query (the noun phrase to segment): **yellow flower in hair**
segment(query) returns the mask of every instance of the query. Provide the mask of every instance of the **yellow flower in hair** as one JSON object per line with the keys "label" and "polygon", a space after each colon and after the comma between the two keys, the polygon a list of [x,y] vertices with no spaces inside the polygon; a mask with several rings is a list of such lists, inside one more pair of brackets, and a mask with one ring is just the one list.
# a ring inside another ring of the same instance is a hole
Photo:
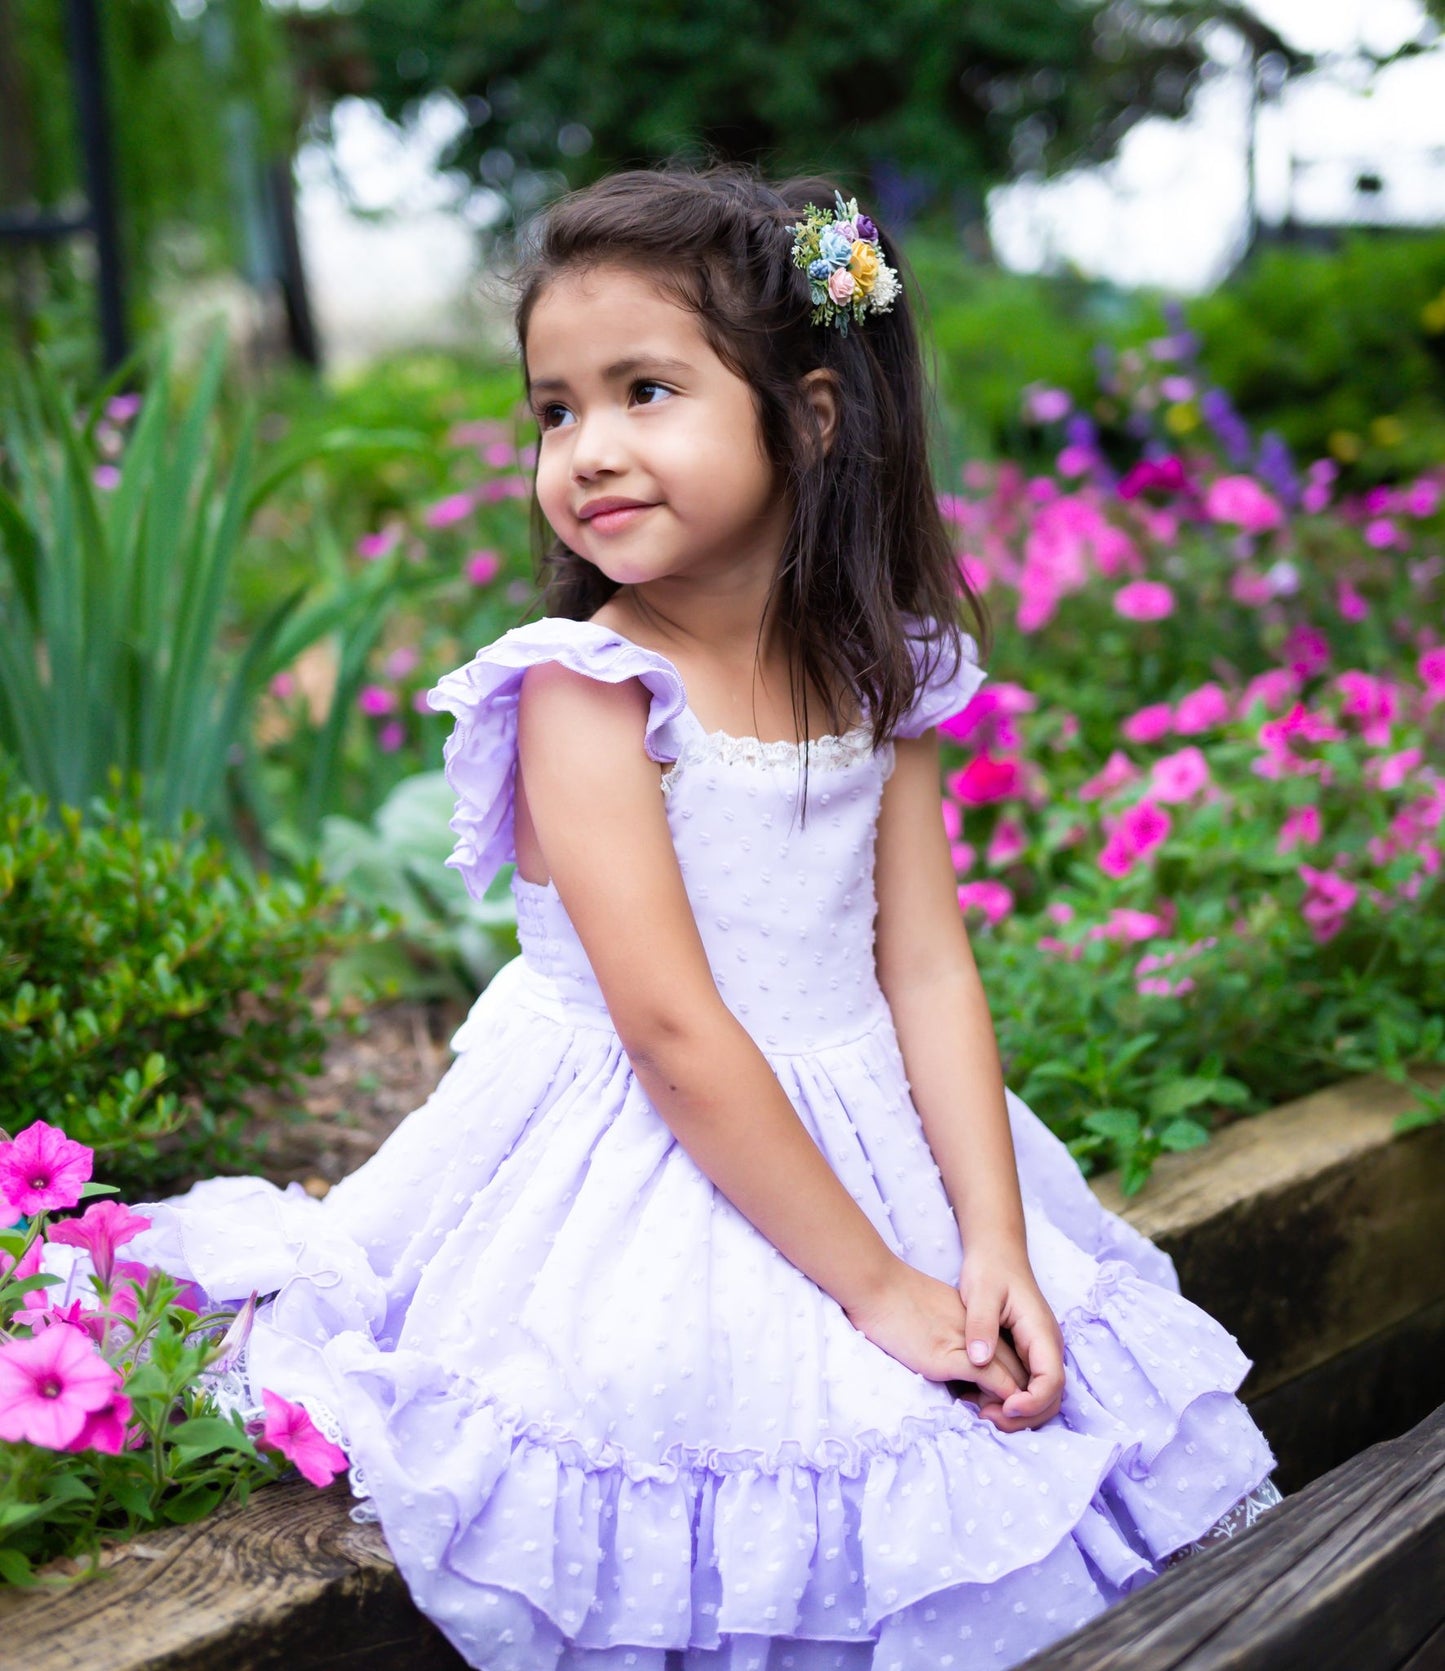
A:
{"label": "yellow flower in hair", "polygon": [[860,240],[853,242],[851,255],[847,270],[852,273],[859,293],[866,296],[873,288],[877,280],[880,262],[877,249],[870,243]]}

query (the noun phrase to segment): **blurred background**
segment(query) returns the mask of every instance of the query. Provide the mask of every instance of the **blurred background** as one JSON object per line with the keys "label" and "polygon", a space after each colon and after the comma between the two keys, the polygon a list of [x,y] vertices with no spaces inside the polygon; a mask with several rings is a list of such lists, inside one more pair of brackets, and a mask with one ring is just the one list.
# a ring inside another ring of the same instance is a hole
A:
{"label": "blurred background", "polygon": [[[224,1075],[196,1018],[307,964],[278,1005],[398,1003],[393,1029],[309,1096],[313,1170],[340,1172],[436,1082],[447,1021],[516,947],[505,883],[475,902],[445,866],[453,799],[439,769],[448,722],[426,708],[425,690],[536,605],[528,508],[535,436],[522,408],[503,279],[530,218],[558,193],[624,164],[713,155],[837,175],[908,253],[939,385],[937,478],[960,558],[997,625],[990,708],[954,728],[946,804],[963,905],[978,935],[1013,1082],[1088,1162],[1113,1158],[1138,1182],[1160,1150],[1204,1141],[1209,1121],[1380,1063],[1444,1055],[1445,947],[1426,907],[1440,892],[1445,302],[1445,0],[607,0],[0,0],[0,777],[11,831],[46,823],[26,862],[52,873],[45,968],[0,942],[0,1090],[53,1073],[54,1110],[141,1171],[231,1160],[258,1060],[318,1064],[315,1036],[240,1052]],[[136,921],[130,974],[111,968],[123,815],[167,841],[194,822],[252,907],[224,959],[176,984],[182,921],[216,895],[170,858],[172,927]],[[1142,796],[1177,806],[1161,855],[1122,852],[1116,820]],[[1095,1059],[1095,1040],[1125,1034],[1154,1048]],[[1301,699],[1328,716],[1261,734]],[[302,889],[283,909],[260,878]]]}

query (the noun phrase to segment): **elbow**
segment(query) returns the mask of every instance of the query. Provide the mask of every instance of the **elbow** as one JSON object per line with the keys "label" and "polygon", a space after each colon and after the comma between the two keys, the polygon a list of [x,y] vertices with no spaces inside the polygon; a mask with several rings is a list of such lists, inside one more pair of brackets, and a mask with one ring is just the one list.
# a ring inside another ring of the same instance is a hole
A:
{"label": "elbow", "polygon": [[620,1041],[637,1075],[647,1084],[663,1084],[675,1091],[683,1088],[696,1074],[706,1074],[727,1028],[740,1026],[719,999],[704,1007],[679,995],[676,1000],[665,998],[631,1008],[626,1016],[614,1019]]}

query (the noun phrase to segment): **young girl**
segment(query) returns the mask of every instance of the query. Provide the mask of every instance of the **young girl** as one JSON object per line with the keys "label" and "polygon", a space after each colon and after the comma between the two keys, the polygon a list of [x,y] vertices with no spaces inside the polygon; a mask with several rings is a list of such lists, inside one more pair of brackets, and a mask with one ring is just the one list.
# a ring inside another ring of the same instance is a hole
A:
{"label": "young girl", "polygon": [[545,617],[506,633],[430,693],[456,720],[444,757],[457,798],[452,859],[477,896],[511,859],[522,954],[489,985],[454,1040],[454,1066],[372,1160],[319,1203],[256,1180],[216,1179],[160,1206],[140,1250],[225,1300],[269,1293],[250,1342],[247,1393],[298,1396],[338,1437],[415,1598],[472,1665],[491,1671],[893,1671],[1014,1665],[1158,1574],[1179,1552],[1231,1533],[1278,1499],[1271,1450],[1235,1393],[1250,1364],[1223,1326],[1181,1296],[1170,1258],[1097,1202],[1065,1147],[1003,1083],[989,1011],[964,929],[940,809],[936,722],[959,711],[984,678],[961,612],[987,637],[977,601],[962,585],[928,475],[924,387],[908,292],[892,242],[821,180],[770,184],[726,170],[622,173],[554,206],[521,278],[518,327],[529,400],[540,431],[535,495],[552,535]]}

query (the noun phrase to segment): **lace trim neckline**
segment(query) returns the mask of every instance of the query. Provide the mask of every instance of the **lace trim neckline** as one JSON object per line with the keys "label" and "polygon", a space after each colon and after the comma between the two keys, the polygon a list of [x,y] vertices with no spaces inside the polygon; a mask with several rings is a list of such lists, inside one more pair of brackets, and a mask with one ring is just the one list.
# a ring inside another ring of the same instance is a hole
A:
{"label": "lace trim neckline", "polygon": [[[704,732],[689,708],[688,712],[697,728],[661,776],[661,791],[666,798],[679,774],[688,767],[710,762],[727,766],[801,767],[805,744],[784,739],[769,742],[753,737],[736,736],[722,731]],[[808,768],[826,771],[840,769],[873,755],[870,729],[861,725],[842,735],[829,734],[807,741]]]}

